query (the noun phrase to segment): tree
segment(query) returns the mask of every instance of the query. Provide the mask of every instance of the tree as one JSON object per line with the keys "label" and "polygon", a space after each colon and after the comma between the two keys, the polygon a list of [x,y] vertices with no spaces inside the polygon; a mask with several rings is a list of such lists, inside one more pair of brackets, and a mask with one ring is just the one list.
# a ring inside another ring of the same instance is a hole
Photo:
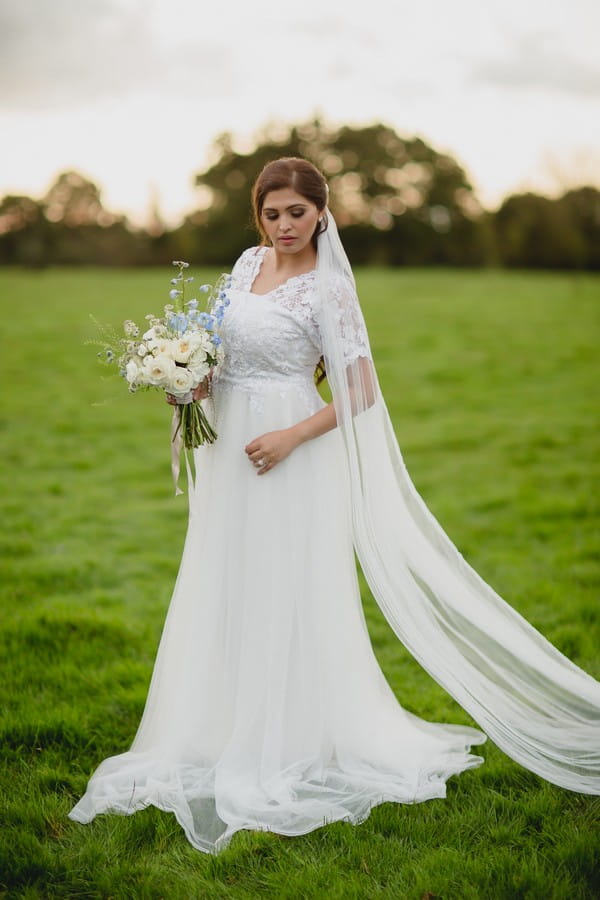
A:
{"label": "tree", "polygon": [[494,217],[494,224],[500,259],[503,264],[508,266],[562,269],[600,267],[600,192],[593,188],[584,188],[569,192],[557,201],[531,193],[512,196],[506,199]]}
{"label": "tree", "polygon": [[580,251],[578,262],[579,266],[586,269],[600,270],[600,191],[593,187],[588,186],[571,190],[564,194],[558,201],[570,223],[570,227],[578,234]]}
{"label": "tree", "polygon": [[9,195],[4,197],[0,203],[0,261],[5,264],[17,264],[29,266],[37,266],[45,264],[48,256],[48,247],[50,240],[50,230],[41,204],[27,196]]}
{"label": "tree", "polygon": [[51,187],[43,200],[46,218],[51,222],[59,222],[64,225],[72,228],[84,226],[97,225],[108,227],[118,220],[117,216],[109,212],[103,207],[99,187],[76,171],[68,171],[59,175],[57,179]]}
{"label": "tree", "polygon": [[195,179],[207,198],[205,208],[186,221],[184,228],[197,234],[200,257],[208,263],[234,258],[248,244],[251,216],[249,189],[259,171],[268,162],[280,156],[301,156],[313,162],[327,177],[330,190],[330,205],[344,234],[344,240],[354,261],[399,264],[453,263],[470,264],[486,261],[485,217],[462,168],[449,156],[438,153],[419,138],[404,139],[389,127],[381,124],[360,128],[348,126],[331,130],[317,119],[278,134],[267,128],[259,138],[255,148],[249,155],[236,152],[230,134],[220,135],[213,148],[214,163]]}

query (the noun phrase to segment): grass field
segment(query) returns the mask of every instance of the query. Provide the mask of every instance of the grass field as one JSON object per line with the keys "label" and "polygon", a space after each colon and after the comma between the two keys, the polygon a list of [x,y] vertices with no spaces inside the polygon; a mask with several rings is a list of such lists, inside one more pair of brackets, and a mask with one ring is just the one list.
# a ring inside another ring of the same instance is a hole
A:
{"label": "grass field", "polygon": [[[0,271],[3,332],[1,535],[2,547],[0,686],[1,779],[0,896],[10,898],[366,898],[591,898],[600,896],[600,800],[564,791],[523,770],[489,743],[483,749],[486,765],[450,781],[447,799],[414,806],[382,805],[359,828],[338,822],[298,839],[244,831],[220,857],[207,857],[191,848],[173,817],[151,808],[128,818],[105,816],[84,827],[68,821],[67,814],[101,759],[127,749],[138,723],[184,537],[187,500],[172,496],[168,452],[169,411],[156,394],[133,396],[96,364],[89,313],[112,323],[161,309],[168,287],[169,271]],[[600,279],[583,275],[483,272],[370,270],[359,274],[359,284],[382,384],[412,478],[437,517],[476,569],[574,661],[600,678],[598,358]],[[412,711],[435,720],[469,722],[467,715],[407,656],[377,611],[365,588],[364,599],[376,654],[400,700]]]}

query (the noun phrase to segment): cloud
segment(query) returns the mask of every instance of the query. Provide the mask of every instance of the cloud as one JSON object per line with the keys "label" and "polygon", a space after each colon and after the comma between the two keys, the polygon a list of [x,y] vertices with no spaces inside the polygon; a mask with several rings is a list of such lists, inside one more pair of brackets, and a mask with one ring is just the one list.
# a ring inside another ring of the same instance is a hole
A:
{"label": "cloud", "polygon": [[574,58],[563,52],[551,36],[543,34],[530,34],[515,41],[512,51],[502,59],[480,61],[471,70],[470,80],[507,88],[522,89],[532,89],[570,94],[582,98],[600,98],[600,67],[584,60]]}
{"label": "cloud", "polygon": [[323,44],[327,46],[343,44],[348,55],[356,48],[363,50],[368,49],[374,51],[381,49],[384,45],[375,23],[369,20],[364,25],[355,22],[347,16],[347,10],[340,15],[320,14],[313,16],[288,16],[286,21],[281,22],[283,31],[305,37],[308,42]]}
{"label": "cloud", "polygon": [[4,108],[31,109],[63,108],[155,89],[214,96],[231,90],[236,68],[230,65],[228,48],[214,42],[182,41],[175,54],[152,29],[151,10],[153,3],[136,0],[0,0],[0,103]]}

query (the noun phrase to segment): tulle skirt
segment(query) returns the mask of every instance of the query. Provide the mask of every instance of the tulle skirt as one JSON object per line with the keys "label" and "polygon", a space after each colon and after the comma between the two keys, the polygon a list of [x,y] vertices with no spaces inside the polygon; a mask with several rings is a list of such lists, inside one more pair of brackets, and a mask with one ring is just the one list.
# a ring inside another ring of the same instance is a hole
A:
{"label": "tulle skirt", "polygon": [[69,817],[84,824],[103,812],[130,814],[151,804],[175,814],[191,843],[202,852],[218,852],[239,829],[261,829],[296,836],[338,819],[360,823],[375,805],[387,801],[414,803],[445,795],[447,778],[483,761],[468,750],[486,739],[481,732],[467,727],[426,723],[402,709],[387,683],[373,654],[361,606],[356,575],[347,480],[338,429],[302,445],[271,471],[259,477],[243,451],[246,443],[266,432],[289,426],[316,411],[323,404],[315,390],[272,384],[251,392],[223,382],[214,388],[219,441],[196,452],[197,484],[190,500],[189,525],[180,569],[163,632],[144,714],[130,751],[102,761]]}

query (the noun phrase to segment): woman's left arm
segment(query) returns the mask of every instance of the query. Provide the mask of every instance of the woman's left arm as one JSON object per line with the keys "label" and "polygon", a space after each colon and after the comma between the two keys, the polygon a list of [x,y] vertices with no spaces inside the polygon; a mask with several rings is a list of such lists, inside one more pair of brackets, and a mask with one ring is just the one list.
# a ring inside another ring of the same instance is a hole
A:
{"label": "woman's left arm", "polygon": [[[255,439],[244,448],[250,460],[258,470],[258,474],[264,474],[284,459],[298,446],[335,428],[338,424],[335,406],[333,401],[311,416],[288,428],[267,433]],[[377,394],[375,373],[371,359],[364,357],[360,357],[346,368],[350,415],[355,416],[373,405]]]}
{"label": "woman's left arm", "polygon": [[259,475],[264,474],[288,456],[292,451],[305,442],[328,432],[336,427],[337,423],[335,408],[332,402],[312,415],[288,428],[267,433],[255,439],[244,448],[248,457],[258,470]]}

